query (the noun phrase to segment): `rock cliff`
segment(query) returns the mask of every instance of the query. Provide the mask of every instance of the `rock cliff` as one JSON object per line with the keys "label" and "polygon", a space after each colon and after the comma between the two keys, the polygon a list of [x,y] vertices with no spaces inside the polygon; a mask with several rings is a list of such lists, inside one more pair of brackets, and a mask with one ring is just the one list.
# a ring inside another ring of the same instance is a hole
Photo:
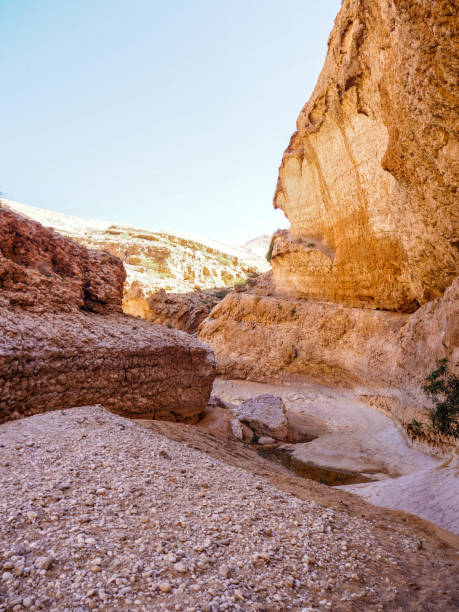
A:
{"label": "rock cliff", "polygon": [[456,128],[457,118],[453,97],[457,90],[454,68],[457,5],[447,0],[396,0],[344,0],[329,38],[326,61],[313,94],[300,113],[295,131],[282,159],[273,205],[283,210],[292,226],[274,235],[267,254],[273,269],[246,292],[227,296],[201,325],[198,335],[215,349],[219,372],[227,376],[265,381],[310,377],[328,384],[361,387],[366,400],[407,426],[412,418],[422,419],[429,402],[419,389],[423,380],[441,358],[447,358],[451,369],[459,374],[459,304],[458,211],[455,189],[458,177]]}
{"label": "rock cliff", "polygon": [[313,94],[298,116],[297,127],[283,156],[273,205],[283,210],[291,224],[290,230],[275,236],[271,260],[276,288],[279,293],[363,307],[412,312],[420,305],[440,296],[458,272],[458,209],[454,198],[458,177],[456,126],[457,86],[455,63],[457,43],[457,4],[449,0],[396,0],[344,0],[329,38],[327,57]]}
{"label": "rock cliff", "polygon": [[0,422],[52,409],[99,403],[123,415],[189,421],[196,419],[207,403],[214,376],[214,359],[210,350],[198,341],[185,334],[149,324],[121,314],[121,304],[125,272],[120,259],[106,253],[90,250],[0,205]]}

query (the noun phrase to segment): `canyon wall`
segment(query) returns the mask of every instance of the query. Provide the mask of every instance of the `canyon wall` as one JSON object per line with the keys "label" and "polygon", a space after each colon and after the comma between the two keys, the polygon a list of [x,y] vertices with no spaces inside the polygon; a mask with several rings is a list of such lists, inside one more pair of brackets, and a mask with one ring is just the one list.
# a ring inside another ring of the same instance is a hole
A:
{"label": "canyon wall", "polygon": [[207,403],[215,373],[214,359],[211,351],[201,343],[186,334],[150,324],[121,314],[122,300],[125,272],[120,259],[103,252],[90,250],[0,205],[0,422],[44,411],[81,405],[100,404],[125,416],[195,421]]}
{"label": "canyon wall", "polygon": [[276,297],[247,292],[231,293],[218,304],[199,328],[199,337],[212,347],[216,355],[218,372],[231,378],[246,378],[262,381],[290,381],[312,378],[330,385],[401,389],[419,399],[420,387],[424,378],[435,366],[439,359],[449,359],[451,369],[459,374],[459,279],[456,279],[442,297],[425,305],[412,315],[349,307],[345,305],[315,302],[310,300]]}
{"label": "canyon wall", "polygon": [[329,39],[326,60],[313,94],[298,116],[297,127],[283,156],[273,205],[283,210],[291,224],[290,230],[274,236],[271,261],[277,293],[362,307],[411,312],[424,303],[440,296],[457,273],[459,237],[458,208],[454,197],[458,180],[457,101],[457,4],[448,0],[344,0]]}
{"label": "canyon wall", "polygon": [[405,425],[414,417],[422,419],[431,403],[421,391],[422,382],[441,358],[448,358],[450,370],[459,374],[458,207],[455,197],[458,174],[457,113],[458,86],[454,70],[457,44],[457,4],[446,0],[344,0],[329,38],[325,63],[312,96],[300,113],[295,131],[282,159],[273,206],[282,209],[290,221],[290,229],[276,232],[267,254],[273,269],[246,292],[228,295],[199,327],[199,336],[214,349],[221,375],[262,381],[312,379],[329,384],[359,387],[367,400]]}

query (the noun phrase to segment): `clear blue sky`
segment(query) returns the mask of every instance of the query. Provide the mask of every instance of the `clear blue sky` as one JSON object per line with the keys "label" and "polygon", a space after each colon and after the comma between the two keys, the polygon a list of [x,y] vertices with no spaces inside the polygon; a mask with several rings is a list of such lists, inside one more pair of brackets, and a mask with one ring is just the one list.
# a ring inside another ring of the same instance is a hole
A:
{"label": "clear blue sky", "polygon": [[325,57],[327,39],[341,0],[93,0],[0,0],[0,74],[2,79],[0,137],[0,190],[4,196],[24,203],[84,217],[105,219],[151,229],[177,229],[236,243],[287,225],[281,212],[272,210],[272,198],[282,154],[295,127],[296,117],[312,91]]}

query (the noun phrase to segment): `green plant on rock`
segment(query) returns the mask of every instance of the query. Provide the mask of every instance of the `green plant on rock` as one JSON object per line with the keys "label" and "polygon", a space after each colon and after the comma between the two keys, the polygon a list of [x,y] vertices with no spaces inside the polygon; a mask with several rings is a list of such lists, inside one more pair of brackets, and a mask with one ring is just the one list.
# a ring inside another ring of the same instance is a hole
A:
{"label": "green plant on rock", "polygon": [[274,239],[272,239],[269,246],[266,256],[266,260],[269,262],[272,258],[272,256],[274,245]]}
{"label": "green plant on rock", "polygon": [[222,289],[217,289],[215,292],[215,294],[218,298],[223,299],[229,292],[230,294],[231,289],[227,288],[220,288]]}
{"label": "green plant on rock", "polygon": [[434,403],[434,407],[430,412],[430,418],[433,430],[437,433],[458,438],[459,436],[459,423],[458,419],[459,411],[459,378],[454,374],[448,371],[447,364],[447,359],[439,360],[437,369],[432,371],[425,380],[423,387],[424,392],[431,397]]}

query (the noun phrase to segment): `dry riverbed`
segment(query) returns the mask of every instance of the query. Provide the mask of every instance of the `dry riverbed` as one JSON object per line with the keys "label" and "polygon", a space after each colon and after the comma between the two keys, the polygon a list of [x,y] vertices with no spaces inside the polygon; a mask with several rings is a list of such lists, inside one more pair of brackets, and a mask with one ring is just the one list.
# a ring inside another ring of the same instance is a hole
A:
{"label": "dry riverbed", "polygon": [[[166,610],[170,611],[271,610],[451,610],[454,606],[454,554],[422,521],[405,523],[395,512],[386,517],[353,496],[285,473],[283,467],[270,464],[242,445],[227,443],[194,427],[170,423],[146,423],[148,427],[189,440],[182,444],[96,406],[43,414],[0,426],[0,611],[39,610]],[[213,440],[219,452],[227,453],[227,463],[216,457],[206,441]]]}

